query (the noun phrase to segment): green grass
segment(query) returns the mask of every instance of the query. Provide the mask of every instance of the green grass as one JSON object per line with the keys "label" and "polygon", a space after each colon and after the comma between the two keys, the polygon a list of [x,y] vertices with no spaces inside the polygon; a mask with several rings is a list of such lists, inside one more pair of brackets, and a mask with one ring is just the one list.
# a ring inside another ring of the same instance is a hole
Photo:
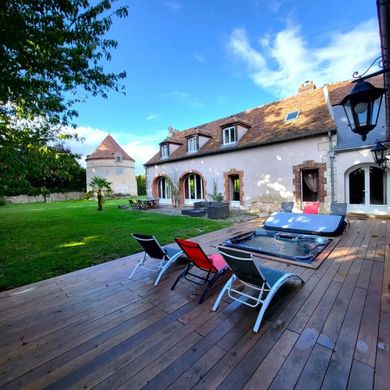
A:
{"label": "green grass", "polygon": [[141,251],[137,243],[130,237],[130,233],[135,232],[155,235],[163,245],[173,242],[175,237],[187,238],[196,236],[228,226],[227,222],[216,221],[178,216],[172,216],[138,211],[118,209],[118,204],[126,204],[126,200],[106,201],[103,211],[97,212],[97,203],[93,201],[74,201],[50,203],[41,203],[18,205],[7,205],[0,208],[0,290],[9,289],[129,255]]}

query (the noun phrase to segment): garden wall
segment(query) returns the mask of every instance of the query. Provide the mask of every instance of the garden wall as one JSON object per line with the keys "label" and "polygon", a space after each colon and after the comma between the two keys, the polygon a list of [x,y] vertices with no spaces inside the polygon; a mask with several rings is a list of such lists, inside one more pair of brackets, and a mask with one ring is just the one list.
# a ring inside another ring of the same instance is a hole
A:
{"label": "garden wall", "polygon": [[[62,201],[67,200],[78,200],[84,197],[85,193],[83,192],[68,192],[64,193],[52,193],[46,197],[46,202]],[[13,196],[5,197],[5,200],[12,203],[27,203],[44,202],[45,200],[42,195],[36,196],[21,195],[17,196]]]}

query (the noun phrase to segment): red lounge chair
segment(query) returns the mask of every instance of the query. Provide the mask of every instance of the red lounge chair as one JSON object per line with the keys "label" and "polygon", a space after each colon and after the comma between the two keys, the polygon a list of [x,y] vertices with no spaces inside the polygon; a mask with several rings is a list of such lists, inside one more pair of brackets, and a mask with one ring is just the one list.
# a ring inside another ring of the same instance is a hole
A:
{"label": "red lounge chair", "polygon": [[[198,243],[176,238],[175,240],[189,260],[189,264],[172,285],[171,290],[173,290],[180,279],[183,277],[187,280],[200,285],[206,284],[206,287],[199,300],[199,304],[203,302],[209,289],[213,286],[216,281],[221,274],[228,269],[228,267],[223,258],[218,252],[209,256],[206,255]],[[190,272],[194,266],[207,273],[204,277]]]}
{"label": "red lounge chair", "polygon": [[303,212],[305,214],[317,214],[319,213],[320,203],[321,202],[317,201],[315,202],[306,202],[304,207]]}

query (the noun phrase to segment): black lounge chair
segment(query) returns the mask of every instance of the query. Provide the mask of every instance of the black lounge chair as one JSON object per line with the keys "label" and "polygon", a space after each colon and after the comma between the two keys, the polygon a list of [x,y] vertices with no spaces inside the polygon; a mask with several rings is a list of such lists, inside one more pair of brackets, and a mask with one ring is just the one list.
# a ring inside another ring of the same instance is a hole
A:
{"label": "black lounge chair", "polygon": [[[282,285],[292,278],[299,278],[303,284],[303,280],[297,275],[257,265],[254,262],[251,254],[224,247],[218,247],[219,251],[234,274],[227,282],[221,291],[211,310],[216,311],[226,291],[230,298],[251,307],[255,307],[262,305],[253,328],[253,332],[258,332],[265,312],[274,296]],[[239,282],[254,293],[250,295],[246,290],[242,291],[238,290],[234,285],[236,281]]]}
{"label": "black lounge chair", "polygon": [[[203,302],[209,290],[214,284],[221,274],[223,274],[228,268],[228,267],[223,258],[218,252],[211,255],[207,256],[198,243],[186,240],[175,238],[176,242],[183,251],[189,260],[189,263],[183,272],[178,277],[170,289],[173,290],[178,282],[182,278],[199,285],[207,285],[199,300],[200,305]],[[207,274],[203,276],[190,272],[194,266]]]}
{"label": "black lounge chair", "polygon": [[[176,260],[184,255],[182,250],[168,246],[162,247],[156,238],[152,235],[146,235],[133,233],[132,236],[138,243],[144,251],[144,256],[140,259],[135,267],[129,276],[130,280],[134,274],[139,267],[143,266],[147,269],[154,271],[160,271],[156,280],[154,284],[156,286],[159,282],[161,277],[167,270]],[[157,266],[153,267],[147,267],[144,265],[146,260],[148,258],[159,260],[160,262]]]}

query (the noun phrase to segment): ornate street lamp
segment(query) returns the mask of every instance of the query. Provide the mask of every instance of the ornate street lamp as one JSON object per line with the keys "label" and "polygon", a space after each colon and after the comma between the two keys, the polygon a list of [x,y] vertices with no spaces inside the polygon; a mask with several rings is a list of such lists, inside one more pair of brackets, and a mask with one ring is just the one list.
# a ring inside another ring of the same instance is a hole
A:
{"label": "ornate street lamp", "polygon": [[387,162],[388,161],[387,156],[387,147],[382,143],[378,141],[375,146],[371,151],[373,158],[376,164],[377,164],[383,168],[386,168]]}
{"label": "ornate street lamp", "polygon": [[361,135],[363,141],[366,140],[368,132],[370,132],[377,124],[380,108],[383,96],[386,91],[386,89],[376,87],[363,80],[374,75],[374,74],[360,78],[359,78],[356,83],[350,94],[344,97],[344,99],[339,104],[343,106],[349,125],[353,132]]}

